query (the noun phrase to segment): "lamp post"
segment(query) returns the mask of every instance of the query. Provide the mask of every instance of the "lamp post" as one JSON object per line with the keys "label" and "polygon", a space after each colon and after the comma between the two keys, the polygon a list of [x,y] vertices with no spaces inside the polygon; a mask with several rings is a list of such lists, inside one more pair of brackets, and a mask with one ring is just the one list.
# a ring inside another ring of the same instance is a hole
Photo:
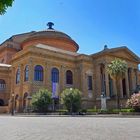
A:
{"label": "lamp post", "polygon": [[15,96],[13,92],[12,95],[12,106],[11,115],[14,116],[14,96]]}
{"label": "lamp post", "polygon": [[30,105],[30,100],[31,102],[32,98],[29,94],[27,97],[28,103],[28,107],[27,110],[29,114],[30,112],[31,107],[30,109],[31,106]]}

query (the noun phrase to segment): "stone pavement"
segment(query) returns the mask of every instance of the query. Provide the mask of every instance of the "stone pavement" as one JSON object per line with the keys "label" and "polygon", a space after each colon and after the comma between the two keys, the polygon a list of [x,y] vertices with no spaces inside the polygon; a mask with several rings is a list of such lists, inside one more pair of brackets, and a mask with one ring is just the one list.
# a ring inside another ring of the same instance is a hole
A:
{"label": "stone pavement", "polygon": [[101,117],[21,117],[13,116],[15,117],[7,116],[0,116],[0,140],[140,140],[140,118],[129,118]]}

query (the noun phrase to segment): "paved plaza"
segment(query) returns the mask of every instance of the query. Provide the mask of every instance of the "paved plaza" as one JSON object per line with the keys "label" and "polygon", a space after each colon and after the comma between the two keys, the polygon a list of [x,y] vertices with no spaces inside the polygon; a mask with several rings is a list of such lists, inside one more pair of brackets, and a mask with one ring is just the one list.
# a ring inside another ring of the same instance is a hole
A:
{"label": "paved plaza", "polygon": [[140,140],[140,118],[124,118],[104,117],[106,118],[100,117],[19,117],[1,116],[0,119],[0,140]]}

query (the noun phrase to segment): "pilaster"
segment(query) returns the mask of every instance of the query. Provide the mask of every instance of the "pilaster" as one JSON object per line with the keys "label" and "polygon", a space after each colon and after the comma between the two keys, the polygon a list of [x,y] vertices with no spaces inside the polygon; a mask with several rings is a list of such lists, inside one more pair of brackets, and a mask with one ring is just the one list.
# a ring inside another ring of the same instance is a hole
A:
{"label": "pilaster", "polygon": [[33,80],[34,76],[34,70],[33,63],[32,59],[30,59],[29,64],[29,92],[31,95],[32,91],[33,84],[34,78]]}
{"label": "pilaster", "polygon": [[106,97],[110,97],[109,92],[109,76],[107,72],[107,63],[105,66],[105,79],[106,91]]}
{"label": "pilaster", "polygon": [[[60,78],[59,87],[60,85],[60,90],[58,91],[62,92],[64,90],[65,86],[65,78],[66,80],[65,73],[66,71],[64,66],[62,65],[61,64],[60,71],[60,76],[59,80]],[[60,94],[60,93],[59,92],[59,94]]]}
{"label": "pilaster", "polygon": [[129,87],[129,83],[128,79],[129,81],[128,77],[128,73],[126,71],[125,75],[125,79],[126,89],[127,98],[128,97],[130,96]]}

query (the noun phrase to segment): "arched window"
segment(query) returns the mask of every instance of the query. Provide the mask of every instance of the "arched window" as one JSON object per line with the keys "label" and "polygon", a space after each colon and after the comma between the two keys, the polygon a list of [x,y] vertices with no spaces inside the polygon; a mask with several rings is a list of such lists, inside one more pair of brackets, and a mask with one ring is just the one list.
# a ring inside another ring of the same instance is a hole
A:
{"label": "arched window", "polygon": [[68,70],[66,72],[66,84],[71,84],[72,86],[73,82],[73,76],[72,71]]}
{"label": "arched window", "polygon": [[53,83],[59,83],[59,70],[57,68],[53,68],[51,74],[51,78]]}
{"label": "arched window", "polygon": [[93,90],[92,83],[92,76],[89,75],[87,78],[88,90]]}
{"label": "arched window", "polygon": [[2,90],[6,88],[6,85],[5,80],[1,79],[0,80],[0,90]]}
{"label": "arched window", "polygon": [[36,65],[34,69],[34,80],[37,81],[43,81],[43,67],[39,65]]}
{"label": "arched window", "polygon": [[16,74],[16,83],[17,85],[20,81],[20,69],[18,67]]}
{"label": "arched window", "polygon": [[28,64],[25,68],[24,73],[24,81],[28,81],[29,79],[29,67]]}

